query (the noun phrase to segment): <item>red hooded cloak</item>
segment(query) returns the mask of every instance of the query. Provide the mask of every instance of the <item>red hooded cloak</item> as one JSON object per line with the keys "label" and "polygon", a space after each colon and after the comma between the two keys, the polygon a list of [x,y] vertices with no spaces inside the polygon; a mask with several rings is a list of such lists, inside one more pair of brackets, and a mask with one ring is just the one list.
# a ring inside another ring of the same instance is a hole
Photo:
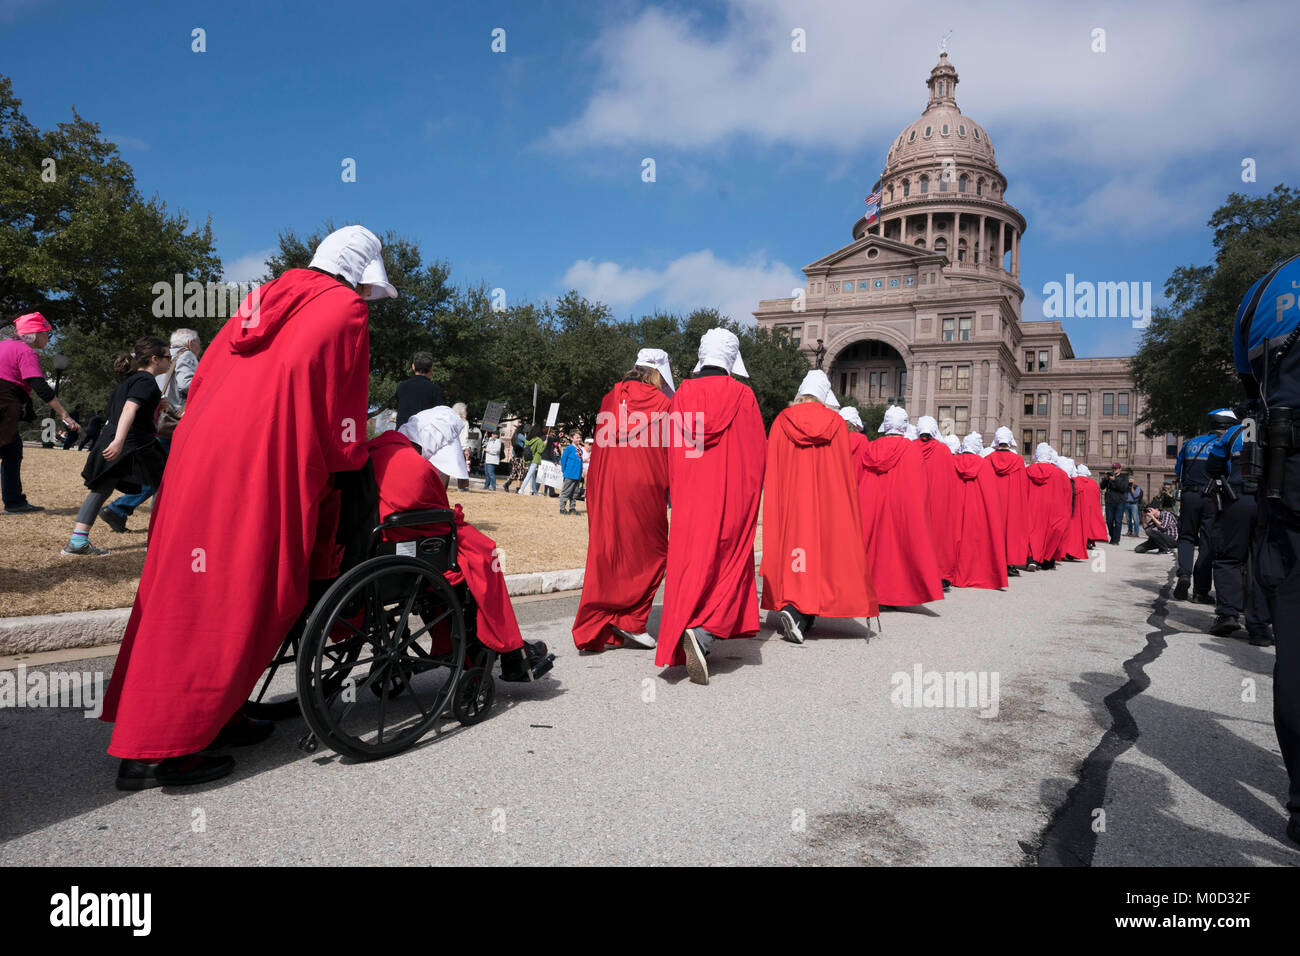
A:
{"label": "red hooded cloak", "polygon": [[1058,553],[1058,557],[1067,557],[1082,560],[1087,558],[1087,540],[1085,532],[1083,508],[1083,500],[1080,498],[1075,479],[1071,478],[1066,474],[1071,483],[1070,490],[1072,499],[1070,520],[1066,527]]}
{"label": "red hooded cloak", "polygon": [[862,539],[857,483],[850,455],[847,426],[837,412],[821,403],[805,401],[788,407],[775,418],[769,437],[763,509],[764,538],[761,568],[763,583],[761,607],[766,610],[779,609],[791,604],[803,614],[831,617],[870,617],[879,614]]}
{"label": "red hooded cloak", "polygon": [[326,274],[294,268],[256,291],[261,309],[252,310],[251,296],[215,337],[198,366],[153,509],[146,558],[137,594],[105,700],[102,720],[116,722],[108,752],[122,758],[153,759],[194,753],[208,745],[244,702],[305,605],[313,545],[321,524],[321,504],[330,492],[330,473],[361,469],[366,461],[366,417],[369,380],[367,306],[355,292]]}
{"label": "red hooded cloak", "polygon": [[877,599],[883,604],[902,607],[943,600],[942,579],[929,526],[926,473],[922,450],[917,443],[899,435],[887,435],[867,444],[858,476],[863,536]]}
{"label": "red hooded cloak", "polygon": [[1089,542],[1104,541],[1108,540],[1109,536],[1101,503],[1101,495],[1099,485],[1090,477],[1078,476],[1072,480],[1076,490],[1076,508],[1081,512],[1085,537]]}
{"label": "red hooded cloak", "polygon": [[927,523],[939,572],[943,579],[952,582],[957,553],[957,543],[960,530],[960,481],[954,469],[952,451],[942,440],[922,438],[917,441],[926,478]]}
{"label": "red hooded cloak", "polygon": [[1005,588],[1008,582],[1005,540],[1005,521],[994,470],[981,455],[968,453],[953,455],[954,472],[959,480],[958,532],[957,555],[951,582],[958,587],[975,587],[993,589]]}
{"label": "red hooded cloak", "polygon": [[1037,462],[1025,468],[1028,480],[1029,530],[1030,557],[1037,562],[1052,560],[1057,556],[1071,516],[1072,485],[1069,478],[1061,468],[1050,462]]}
{"label": "red hooded cloak", "polygon": [[659,389],[638,380],[619,382],[603,399],[586,484],[589,540],[582,596],[572,630],[575,646],[586,651],[621,645],[624,639],[613,632],[613,626],[634,634],[645,632],[654,597],[665,575],[668,546],[668,441],[662,440],[670,401]]}
{"label": "red hooded cloak", "polygon": [[686,627],[701,627],[719,638],[754,636],[759,627],[754,548],[766,455],[764,426],[755,395],[749,387],[725,375],[707,375],[684,381],[671,400],[675,437],[669,449],[669,478],[672,509],[664,596],[655,663],[660,666],[684,665],[686,659],[679,642]]}
{"label": "red hooded cloak", "polygon": [[[465,521],[460,504],[454,508],[457,531],[457,560],[460,570],[446,572],[445,577],[453,585],[465,582],[477,605],[477,637],[487,648],[503,653],[523,647],[522,636],[512,606],[494,541]],[[411,441],[396,431],[388,431],[371,440],[368,445],[379,493],[379,518],[382,523],[391,513],[418,510],[451,508],[440,473],[417,450]],[[386,541],[412,540],[447,529],[445,525],[424,528],[414,527],[395,529],[384,534]]]}
{"label": "red hooded cloak", "polygon": [[1005,544],[1008,564],[1012,566],[1023,567],[1028,561],[1028,484],[1024,459],[1014,452],[1007,450],[991,452],[987,459],[997,480],[999,499],[1006,522]]}

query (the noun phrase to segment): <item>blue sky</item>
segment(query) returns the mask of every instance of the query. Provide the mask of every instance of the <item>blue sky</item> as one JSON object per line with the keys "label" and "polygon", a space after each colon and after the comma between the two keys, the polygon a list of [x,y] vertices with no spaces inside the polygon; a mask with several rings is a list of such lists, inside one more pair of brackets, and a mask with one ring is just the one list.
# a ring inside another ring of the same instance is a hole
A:
{"label": "blue sky", "polygon": [[[949,56],[959,72],[958,105],[988,130],[1010,185],[1007,197],[1030,221],[1021,252],[1027,319],[1041,313],[1041,287],[1070,273],[1096,281],[1150,281],[1158,294],[1174,265],[1207,262],[1212,250],[1206,219],[1230,191],[1262,194],[1278,183],[1300,184],[1300,154],[1291,47],[1300,16],[1283,3],[1195,4],[931,4],[924,7],[764,0],[699,4],[546,2],[508,3],[94,3],[0,0],[0,62],[33,122],[45,128],[69,117],[73,106],[119,145],[142,189],[199,220],[210,215],[230,277],[249,278],[282,229],[312,230],[330,218],[417,238],[426,256],[450,260],[455,281],[504,288],[510,300],[551,298],[571,286],[610,303],[619,316],[714,305],[744,320],[760,299],[789,295],[803,266],[845,244],[894,137],[922,111],[939,38],[950,29]],[[1080,356],[1127,354],[1136,341],[1128,319],[1066,319],[1065,325]],[[791,30],[806,31],[807,53],[791,51]],[[357,182],[341,181],[343,158],[356,160]],[[1255,159],[1258,182],[1242,182],[1241,162]],[[206,30],[206,53],[191,51],[194,28]],[[641,181],[645,157],[656,160],[656,182]],[[495,28],[505,29],[505,53],[490,50]],[[1092,51],[1097,28],[1105,30],[1106,51]]]}

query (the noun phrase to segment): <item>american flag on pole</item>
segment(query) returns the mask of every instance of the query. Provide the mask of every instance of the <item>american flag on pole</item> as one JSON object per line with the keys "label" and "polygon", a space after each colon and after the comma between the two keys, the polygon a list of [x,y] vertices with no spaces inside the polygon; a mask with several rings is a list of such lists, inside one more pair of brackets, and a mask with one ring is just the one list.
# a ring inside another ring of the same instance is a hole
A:
{"label": "american flag on pole", "polygon": [[866,221],[865,224],[870,225],[878,218],[880,211],[881,195],[881,191],[875,191],[868,196],[865,201],[867,206],[865,217]]}

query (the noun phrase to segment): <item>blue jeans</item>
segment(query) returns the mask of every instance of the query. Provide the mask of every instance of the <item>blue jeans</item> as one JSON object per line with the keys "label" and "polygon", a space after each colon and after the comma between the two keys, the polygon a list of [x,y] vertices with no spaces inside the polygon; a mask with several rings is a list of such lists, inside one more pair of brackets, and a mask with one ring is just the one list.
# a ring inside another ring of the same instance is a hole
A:
{"label": "blue jeans", "polygon": [[1105,502],[1105,513],[1111,544],[1118,544],[1120,540],[1125,502]]}
{"label": "blue jeans", "polygon": [[[134,511],[155,494],[157,489],[153,486],[143,486],[140,492],[133,494],[123,494],[106,507],[125,517],[130,517]],[[165,453],[169,452],[170,440],[159,435],[156,439],[163,447]]]}
{"label": "blue jeans", "polygon": [[484,476],[484,490],[496,490],[497,486],[496,479],[496,465],[494,464],[485,462],[483,466]]}
{"label": "blue jeans", "polygon": [[537,494],[538,488],[536,479],[538,466],[535,462],[530,465],[523,484],[520,489],[520,494]]}
{"label": "blue jeans", "polygon": [[1130,533],[1135,535],[1139,534],[1141,527],[1138,506],[1137,502],[1128,502],[1125,506],[1125,515]]}

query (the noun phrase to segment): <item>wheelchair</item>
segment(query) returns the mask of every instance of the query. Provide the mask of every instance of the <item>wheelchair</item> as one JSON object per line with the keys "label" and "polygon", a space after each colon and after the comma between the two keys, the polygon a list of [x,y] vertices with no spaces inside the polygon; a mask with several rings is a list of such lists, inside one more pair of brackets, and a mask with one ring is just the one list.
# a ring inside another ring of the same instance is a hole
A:
{"label": "wheelchair", "polygon": [[[313,753],[321,742],[343,756],[363,761],[391,756],[411,748],[449,713],[463,726],[474,725],[489,716],[495,696],[493,667],[500,655],[478,641],[476,605],[465,584],[450,585],[443,573],[457,569],[457,532],[453,510],[437,509],[395,513],[371,529],[363,557],[333,581],[283,643],[250,703],[268,716],[286,717],[300,709],[309,729],[297,746]],[[263,701],[280,666],[295,663],[297,699],[267,704]],[[444,525],[448,531],[410,541],[383,542],[385,531],[425,525]],[[524,643],[532,680],[549,671],[555,655],[546,655],[544,645]]]}

